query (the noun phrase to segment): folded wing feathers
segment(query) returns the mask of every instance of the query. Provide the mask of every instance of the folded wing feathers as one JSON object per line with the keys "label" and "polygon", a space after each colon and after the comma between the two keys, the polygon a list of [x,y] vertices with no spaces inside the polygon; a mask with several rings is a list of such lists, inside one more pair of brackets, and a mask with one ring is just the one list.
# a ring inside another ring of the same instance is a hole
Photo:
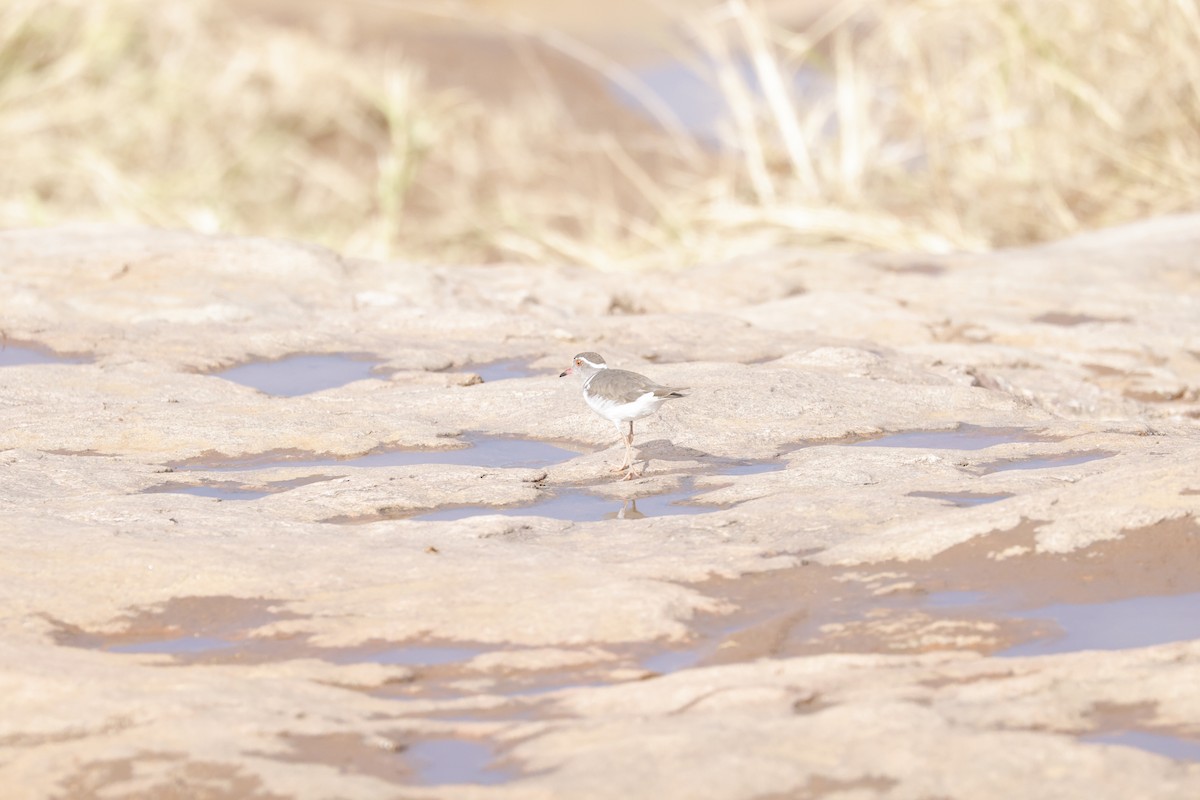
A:
{"label": "folded wing feathers", "polygon": [[606,369],[596,374],[592,379],[593,388],[604,393],[617,398],[623,403],[632,403],[647,393],[651,393],[660,398],[678,398],[686,396],[680,392],[684,387],[667,387],[653,382],[641,375],[626,370]]}

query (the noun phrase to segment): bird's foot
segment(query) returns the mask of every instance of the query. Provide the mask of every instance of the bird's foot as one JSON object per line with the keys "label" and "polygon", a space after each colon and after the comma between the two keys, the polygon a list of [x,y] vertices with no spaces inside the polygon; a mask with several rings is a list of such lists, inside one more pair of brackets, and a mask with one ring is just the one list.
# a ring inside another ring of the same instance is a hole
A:
{"label": "bird's foot", "polygon": [[631,464],[626,474],[621,480],[625,481],[632,480],[635,478],[641,478],[645,472],[645,466],[639,471],[634,469]]}

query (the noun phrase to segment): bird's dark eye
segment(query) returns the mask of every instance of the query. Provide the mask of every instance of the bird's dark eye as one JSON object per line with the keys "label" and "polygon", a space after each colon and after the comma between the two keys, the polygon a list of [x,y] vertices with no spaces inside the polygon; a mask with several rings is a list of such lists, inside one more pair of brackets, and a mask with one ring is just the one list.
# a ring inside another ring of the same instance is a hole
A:
{"label": "bird's dark eye", "polygon": [[577,359],[575,363],[580,366],[583,364],[582,360]]}

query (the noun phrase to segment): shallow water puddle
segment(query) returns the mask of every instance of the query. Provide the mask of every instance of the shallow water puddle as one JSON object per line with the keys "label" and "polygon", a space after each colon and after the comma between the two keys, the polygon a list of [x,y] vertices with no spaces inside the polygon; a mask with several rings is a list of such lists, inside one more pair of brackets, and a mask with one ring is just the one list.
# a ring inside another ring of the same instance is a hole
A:
{"label": "shallow water puddle", "polygon": [[1014,427],[986,427],[964,424],[952,430],[938,431],[910,431],[888,434],[880,437],[852,443],[856,447],[887,447],[960,450],[979,450],[1003,444],[1059,441],[1059,439],[1042,435],[1024,428]]}
{"label": "shallow water puddle", "polygon": [[231,640],[208,636],[191,635],[171,638],[114,645],[102,648],[108,652],[134,654],[161,654],[174,656],[209,653],[236,647],[237,643]]}
{"label": "shallow water puddle", "polygon": [[424,785],[443,785],[460,784],[493,785],[517,778],[516,770],[496,765],[496,755],[492,747],[481,741],[461,739],[444,738],[419,741],[405,747],[402,754],[415,771],[417,783]]}
{"label": "shallow water puddle", "polygon": [[209,482],[198,484],[188,484],[177,482],[169,482],[145,489],[142,493],[177,493],[228,501],[252,500],[278,493],[309,484],[333,480],[334,476],[310,476],[286,481],[269,482],[263,486],[247,485],[233,481]]}
{"label": "shallow water puddle", "polygon": [[[490,514],[509,516],[534,516],[579,522],[615,519],[641,519],[647,517],[702,514],[719,510],[718,506],[690,502],[703,491],[695,487],[693,478],[684,478],[681,488],[677,490],[623,500],[595,494],[582,487],[565,488],[532,505],[506,507],[473,505],[447,507],[416,514],[408,518],[426,521],[449,521]],[[722,463],[714,474],[724,476],[749,475],[784,470],[787,462],[780,460]]]}
{"label": "shallow water puddle", "polygon": [[90,363],[94,360],[90,356],[58,354],[48,349],[15,344],[1,344],[0,349],[0,367],[49,364],[79,364]]}
{"label": "shallow water puddle", "polygon": [[224,482],[217,484],[210,484],[192,485],[177,483],[168,483],[147,489],[142,493],[165,493],[186,494],[199,497],[210,498],[226,501],[252,500],[267,496],[273,492],[253,489],[240,484],[229,482]]}
{"label": "shallow water puddle", "polygon": [[93,633],[68,625],[60,625],[55,637],[58,644],[128,654],[161,654],[179,657],[195,656],[250,647],[258,642],[245,636],[249,631],[276,621],[297,618],[295,614],[277,609],[280,600],[216,596],[174,598],[151,610],[143,610],[129,616],[125,630],[117,633]]}
{"label": "shallow water puddle", "polygon": [[329,764],[344,772],[370,775],[401,785],[494,785],[517,778],[520,772],[511,766],[499,764],[495,748],[484,740],[446,737],[413,740],[404,734],[366,738],[357,733],[327,733],[314,735],[288,734],[281,737],[290,751],[286,755],[273,757],[288,762]]}
{"label": "shallow water puddle", "polygon": [[1003,459],[984,466],[982,474],[989,474],[1002,471],[1013,470],[1030,470],[1067,467],[1086,463],[1111,457],[1114,452],[1097,450],[1044,456],[1035,456],[1027,458]]}
{"label": "shallow water puddle", "polygon": [[725,476],[738,476],[769,473],[786,469],[787,463],[783,460],[765,460],[756,462],[736,463],[722,467],[717,474]]}
{"label": "shallow water puddle", "polygon": [[1108,650],[1136,648],[1177,641],[1200,639],[1200,592],[1180,595],[1137,597],[1103,603],[1075,604],[1056,604],[1027,611],[1009,612],[1010,617],[1051,621],[1061,630],[1061,635],[1020,644],[1002,651],[997,655],[1014,657],[1042,655],[1085,650]]}
{"label": "shallow water puddle", "polygon": [[[469,663],[482,654],[525,649],[521,646],[432,640],[400,643],[370,643],[346,647],[324,647],[312,644],[307,633],[293,633],[273,637],[255,636],[256,629],[277,620],[299,618],[294,614],[269,610],[269,606],[281,602],[227,597],[174,598],[159,609],[137,611],[127,617],[127,629],[114,633],[90,632],[60,623],[54,637],[58,644],[122,655],[168,655],[176,665],[263,664],[302,660],[319,660],[338,665],[375,664],[409,668],[412,672],[366,690],[377,697],[401,700],[415,697],[453,699],[465,696],[460,684],[466,678],[474,687],[467,694],[481,693],[480,680],[488,682],[487,694],[515,698],[533,696],[584,683],[601,685],[603,673],[584,667],[555,670],[480,672]],[[461,717],[469,721],[480,716],[499,718],[532,718],[529,702],[512,707],[477,709]]]}
{"label": "shallow water puddle", "polygon": [[[722,650],[730,651],[741,646],[745,640],[757,638],[756,629],[765,623],[777,633],[780,626],[771,624],[767,616],[761,615],[748,620],[737,618],[713,631],[709,631],[687,646],[661,649],[648,655],[641,655],[636,659],[639,667],[658,674],[668,674],[712,663],[728,663],[730,659],[723,658]],[[756,654],[747,660],[770,656],[770,654]],[[799,617],[793,614],[790,619],[790,623],[798,623]]]}
{"label": "shallow water puddle", "polygon": [[383,362],[372,355],[359,353],[337,353],[333,354],[300,354],[269,361],[256,361],[234,366],[211,374],[255,389],[266,394],[279,397],[294,397],[342,386],[355,381],[382,377],[378,369]]}
{"label": "shallow water puddle", "polygon": [[468,447],[440,450],[426,449],[382,450],[355,457],[342,458],[291,451],[279,451],[253,456],[226,457],[222,456],[204,457],[170,465],[175,471],[204,471],[227,472],[256,470],[284,467],[290,468],[331,467],[387,467],[432,464],[451,464],[491,468],[538,468],[564,462],[580,454],[543,441],[466,434],[463,438]]}
{"label": "shallow water puddle", "polygon": [[1088,734],[1079,737],[1081,741],[1090,743],[1131,747],[1160,755],[1179,761],[1200,761],[1200,741],[1164,733],[1141,730],[1123,730]]}
{"label": "shallow water puddle", "polygon": [[[945,431],[911,431],[894,433],[871,439],[850,443],[851,447],[886,447],[943,450],[981,450],[1004,444],[1059,442],[1063,437],[1048,436],[1028,429],[1015,427],[986,427],[964,424],[953,430]],[[1072,466],[1114,456],[1114,452],[1097,450],[1058,454],[1007,458],[983,465],[983,474],[1011,470],[1031,470]],[[976,503],[956,501],[955,505],[971,505]],[[929,493],[913,493],[913,496],[933,496]],[[958,498],[965,498],[968,494],[960,494]]]}
{"label": "shallow water puddle", "polygon": [[689,481],[682,490],[623,501],[597,495],[582,489],[562,490],[535,504],[517,507],[463,506],[439,509],[416,515],[411,519],[449,521],[490,514],[513,516],[534,516],[573,521],[595,521],[607,519],[638,519],[651,516],[698,514],[717,510],[712,506],[690,505],[686,502],[698,494]]}
{"label": "shallow water puddle", "polygon": [[[732,615],[701,615],[692,623],[693,639],[685,644],[665,643],[641,653],[638,664],[659,673],[698,666],[833,652],[905,653],[958,649],[1007,656],[1037,655],[1089,649],[1122,649],[1200,638],[1200,573],[1193,567],[1200,559],[1200,529],[1191,518],[1162,522],[1070,554],[1035,553],[1038,523],[1029,522],[960,544],[925,562],[886,562],[849,568],[810,564],[728,580],[715,578],[692,588],[738,608]],[[1160,596],[1166,585],[1179,593]]]}
{"label": "shallow water puddle", "polygon": [[126,654],[159,654],[175,656],[179,660],[209,662],[242,661],[276,661],[297,658],[316,658],[340,664],[373,663],[417,667],[435,667],[465,663],[479,655],[498,649],[494,646],[453,642],[425,642],[414,644],[370,644],[348,648],[323,648],[309,644],[305,635],[271,639],[253,636],[254,630],[280,620],[297,619],[300,615],[281,610],[284,601],[226,596],[177,597],[155,608],[139,611],[128,616],[125,630],[115,633],[92,633],[61,624],[55,638],[59,644]]}
{"label": "shallow water puddle", "polygon": [[440,666],[464,663],[495,648],[480,645],[476,646],[457,644],[423,644],[421,645],[405,645],[378,650],[357,648],[328,655],[329,660],[339,663],[374,663],[418,667]]}
{"label": "shallow water puddle", "polygon": [[654,673],[664,675],[698,666],[708,657],[712,655],[713,647],[709,646],[700,646],[690,649],[665,651],[643,658],[638,661],[639,666]]}
{"label": "shallow water puddle", "polygon": [[909,493],[905,496],[941,500],[955,507],[972,507],[996,502],[1014,496],[1012,493],[999,493],[989,494],[985,493],[917,491]]}
{"label": "shallow water puddle", "polygon": [[[410,668],[413,675],[390,680],[367,690],[375,696],[400,700],[415,697],[453,699],[464,696],[460,683],[465,678],[476,687],[467,693],[478,693],[481,679],[489,684],[486,694],[515,698],[534,696],[585,683],[592,685],[603,684],[604,664],[599,661],[588,666],[525,672],[519,670],[480,672],[469,663],[487,653],[521,651],[522,646],[432,640],[400,643],[370,643],[346,647],[324,647],[312,644],[308,634],[300,633],[271,637],[255,636],[255,630],[275,620],[298,618],[292,613],[266,612],[268,602],[228,597],[195,597],[172,600],[161,609],[131,613],[126,630],[114,633],[93,633],[60,623],[54,637],[58,644],[124,655],[164,655],[178,665],[257,664],[313,659],[339,665],[374,664]],[[512,708],[476,710],[462,716],[465,721],[481,716],[531,718],[528,702]]]}
{"label": "shallow water puddle", "polygon": [[465,364],[459,369],[477,374],[487,383],[510,379],[535,376],[541,374],[549,374],[531,368],[528,360],[517,358],[512,359],[504,359],[478,364]]}
{"label": "shallow water puddle", "polygon": [[[130,616],[127,630],[117,634],[95,634],[61,625],[57,640],[63,644],[122,653],[170,654],[176,663],[262,663],[314,657],[338,664],[381,663],[411,668],[411,676],[368,690],[378,697],[458,699],[483,694],[511,699],[502,714],[529,715],[538,695],[574,686],[596,685],[647,677],[629,668],[662,674],[696,667],[826,653],[914,653],[955,650],[1007,656],[1037,655],[1091,648],[1125,648],[1200,637],[1200,574],[1193,567],[1200,555],[1200,528],[1191,518],[1156,524],[1072,554],[1034,554],[1038,522],[967,541],[927,561],[883,563],[845,567],[813,563],[732,579],[712,579],[691,587],[738,610],[731,614],[699,614],[690,621],[690,641],[608,644],[596,658],[560,668],[482,670],[471,663],[482,654],[522,649],[514,644],[450,641],[375,642],[348,648],[316,648],[303,633],[276,640],[253,636],[255,628],[290,615],[277,609],[282,601],[230,598],[182,598]],[[479,750],[460,754],[476,778],[445,778],[445,782],[492,780],[497,771]],[[1138,746],[1136,716],[1097,721],[1099,731],[1135,731],[1133,739],[1112,742]],[[1180,591],[1175,596],[1143,596],[1164,586]],[[996,553],[1023,552],[998,559]],[[1156,741],[1162,747],[1179,743]]]}

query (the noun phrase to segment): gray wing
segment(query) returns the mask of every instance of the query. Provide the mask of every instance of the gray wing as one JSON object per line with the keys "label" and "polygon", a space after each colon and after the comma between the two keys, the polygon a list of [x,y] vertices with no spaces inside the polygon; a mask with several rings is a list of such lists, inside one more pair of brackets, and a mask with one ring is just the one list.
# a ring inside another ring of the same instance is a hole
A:
{"label": "gray wing", "polygon": [[610,368],[597,373],[592,380],[593,388],[624,403],[632,402],[649,392],[662,398],[683,397],[679,390],[685,387],[674,388],[655,383],[644,376],[630,371]]}

